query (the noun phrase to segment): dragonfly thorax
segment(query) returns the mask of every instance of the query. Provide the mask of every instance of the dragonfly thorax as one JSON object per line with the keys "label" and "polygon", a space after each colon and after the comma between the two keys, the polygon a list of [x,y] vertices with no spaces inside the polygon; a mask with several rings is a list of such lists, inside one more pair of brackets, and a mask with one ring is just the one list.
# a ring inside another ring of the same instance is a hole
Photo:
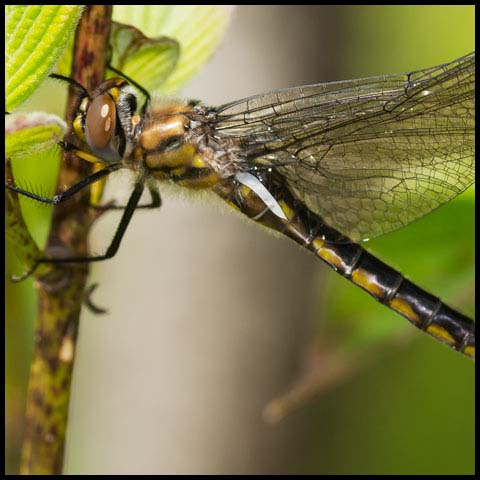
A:
{"label": "dragonfly thorax", "polygon": [[137,157],[141,155],[146,169],[155,177],[162,180],[170,180],[183,186],[191,188],[208,188],[218,182],[219,176],[217,172],[201,144],[200,136],[191,135],[192,123],[192,104],[182,105],[176,104],[155,106],[148,112],[148,117],[144,122],[142,131],[139,136],[135,152]]}

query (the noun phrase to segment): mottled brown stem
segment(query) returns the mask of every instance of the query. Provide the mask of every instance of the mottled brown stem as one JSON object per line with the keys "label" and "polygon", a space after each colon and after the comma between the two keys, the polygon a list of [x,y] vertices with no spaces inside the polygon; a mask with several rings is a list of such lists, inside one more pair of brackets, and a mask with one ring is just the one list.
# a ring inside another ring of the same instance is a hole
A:
{"label": "mottled brown stem", "polygon": [[[26,423],[21,466],[21,474],[62,474],[64,450],[71,382],[80,312],[88,271],[87,264],[68,266],[56,264],[49,274],[42,277],[35,276],[38,295],[38,315],[35,328],[35,344],[31,368],[26,413]],[[96,87],[103,79],[104,73],[111,13],[111,6],[90,6],[85,9],[76,31],[71,77],[90,90]],[[89,193],[86,188],[83,193],[54,208],[52,224],[45,254],[78,256],[87,254],[87,234],[94,217],[88,207]],[[90,173],[86,164],[65,151],[58,182],[59,188],[76,183]],[[73,106],[78,92],[70,87],[66,120],[70,125]]]}
{"label": "mottled brown stem", "polygon": [[[36,260],[41,256],[41,252],[30,233],[24,220],[17,193],[11,190],[5,190],[5,234],[8,239],[18,258],[22,260],[23,268],[28,272],[34,267]],[[5,165],[5,178],[8,183],[14,184],[10,159],[7,159]],[[36,271],[42,275],[52,270],[51,265],[43,264]]]}

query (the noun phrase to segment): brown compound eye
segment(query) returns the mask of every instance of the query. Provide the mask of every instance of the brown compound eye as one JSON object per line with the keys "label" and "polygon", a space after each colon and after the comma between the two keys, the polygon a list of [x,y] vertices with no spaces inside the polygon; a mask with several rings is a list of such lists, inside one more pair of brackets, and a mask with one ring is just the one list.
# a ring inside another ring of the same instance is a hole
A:
{"label": "brown compound eye", "polygon": [[119,160],[121,156],[118,150],[118,146],[119,142],[115,135],[116,129],[116,108],[115,103],[108,94],[100,94],[93,99],[89,105],[86,115],[85,124],[85,134],[87,142],[93,153],[97,156],[105,160]]}

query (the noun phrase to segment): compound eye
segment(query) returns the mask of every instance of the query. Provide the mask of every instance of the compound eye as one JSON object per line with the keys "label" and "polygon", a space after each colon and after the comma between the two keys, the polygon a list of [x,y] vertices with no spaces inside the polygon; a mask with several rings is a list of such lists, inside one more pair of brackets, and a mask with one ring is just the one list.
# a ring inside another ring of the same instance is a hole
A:
{"label": "compound eye", "polygon": [[93,153],[104,160],[116,160],[120,159],[120,155],[118,151],[118,138],[115,142],[116,122],[116,108],[115,103],[108,94],[101,94],[94,98],[88,107],[85,122],[85,134],[87,142]]}

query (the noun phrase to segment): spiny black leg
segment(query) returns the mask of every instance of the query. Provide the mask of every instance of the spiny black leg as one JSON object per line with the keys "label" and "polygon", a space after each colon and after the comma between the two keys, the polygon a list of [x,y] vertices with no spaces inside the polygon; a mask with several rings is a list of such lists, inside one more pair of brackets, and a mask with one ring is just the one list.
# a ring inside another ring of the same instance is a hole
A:
{"label": "spiny black leg", "polygon": [[37,260],[37,263],[53,263],[57,264],[62,263],[86,263],[105,260],[113,257],[117,252],[124,234],[136,208],[144,189],[144,179],[141,179],[135,186],[123,214],[114,236],[105,254],[97,256],[85,257],[55,258],[46,258]]}
{"label": "spiny black leg", "polygon": [[[147,187],[151,196],[151,202],[147,204],[141,205],[137,205],[136,209],[152,209],[161,207],[162,204],[160,194],[156,185],[151,184],[146,186]],[[126,206],[110,205],[90,205],[90,207],[97,210],[106,211],[124,209],[126,208]]]}
{"label": "spiny black leg", "polygon": [[52,204],[57,204],[61,203],[77,193],[84,188],[89,185],[108,175],[114,171],[122,167],[120,163],[108,165],[103,169],[87,177],[64,192],[56,195],[52,199],[44,197],[22,189],[11,184],[5,183],[5,187],[13,191],[43,203]]}
{"label": "spiny black leg", "polygon": [[105,163],[103,160],[90,153],[84,151],[71,142],[59,141],[58,144],[64,151],[73,152],[77,157],[82,159],[90,163]]}
{"label": "spiny black leg", "polygon": [[151,200],[150,204],[142,205],[141,205],[136,208],[146,208],[151,209],[160,208],[162,204],[162,202],[160,194],[157,186],[152,184],[148,184],[147,187],[151,196]]}
{"label": "spiny black leg", "polygon": [[74,151],[72,152],[80,151],[80,150],[77,146],[70,142],[60,141],[57,144],[65,151]]}
{"label": "spiny black leg", "polygon": [[53,73],[49,75],[49,77],[67,82],[76,88],[80,91],[81,91],[83,97],[87,97],[90,98],[90,96],[84,86],[80,84],[80,83],[69,77]]}

